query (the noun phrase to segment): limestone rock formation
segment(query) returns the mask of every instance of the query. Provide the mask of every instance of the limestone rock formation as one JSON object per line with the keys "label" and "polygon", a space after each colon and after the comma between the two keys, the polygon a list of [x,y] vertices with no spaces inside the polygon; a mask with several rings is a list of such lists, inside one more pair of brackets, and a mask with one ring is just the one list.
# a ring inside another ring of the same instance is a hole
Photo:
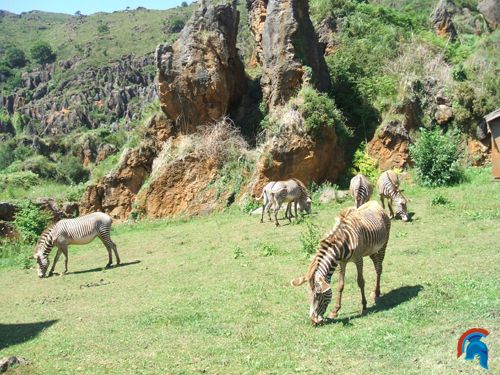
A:
{"label": "limestone rock formation", "polygon": [[247,0],[248,19],[250,30],[254,38],[255,48],[252,56],[251,56],[249,65],[253,67],[257,66],[257,65],[261,66],[263,63],[263,52],[262,41],[264,26],[266,18],[266,11],[268,0]]}
{"label": "limestone rock formation", "polygon": [[225,115],[233,105],[237,103],[245,92],[247,87],[244,66],[239,57],[236,45],[236,38],[239,19],[239,12],[230,4],[214,6],[200,7],[188,22],[174,45],[158,45],[156,52],[156,58],[158,89],[162,111],[174,121],[178,130],[184,133],[194,132],[196,128]]}
{"label": "limestone rock formation", "polygon": [[249,189],[252,196],[260,196],[263,187],[270,181],[282,180],[293,177],[299,179],[306,184],[312,182],[321,183],[327,181],[334,181],[344,167],[343,153],[333,128],[325,127],[321,128],[319,134],[313,137],[301,130],[303,118],[297,111],[292,109],[281,116],[284,125],[289,126],[291,131],[286,131],[271,138],[264,147]]}
{"label": "limestone rock formation", "polygon": [[[263,71],[261,82],[263,97],[268,108],[272,109],[288,101],[301,87],[304,81],[310,79],[315,87],[321,91],[326,91],[329,86],[329,76],[323,54],[323,50],[319,45],[317,36],[309,16],[308,2],[304,0],[285,0],[281,1],[270,1],[267,5],[262,37],[262,45]],[[262,6],[255,6],[251,3],[249,8],[262,13]],[[256,17],[250,15],[251,19]]]}
{"label": "limestone rock formation", "polygon": [[500,0],[479,0],[478,3],[478,9],[487,21],[488,25],[492,30],[496,30],[497,27],[500,23]]}
{"label": "limestone rock formation", "polygon": [[453,15],[458,12],[458,9],[452,0],[440,0],[436,7],[431,15],[431,21],[437,34],[442,37],[453,39],[457,36],[457,32],[452,20]]}
{"label": "limestone rock formation", "polygon": [[102,211],[107,213],[114,218],[121,219],[126,219],[132,210],[132,205],[138,192],[151,171],[153,161],[161,149],[162,145],[168,138],[174,134],[172,123],[164,114],[153,116],[147,125],[144,140],[137,149],[127,149],[123,153],[116,169],[107,175],[99,182],[88,186],[80,203],[80,214],[85,214],[97,211]]}

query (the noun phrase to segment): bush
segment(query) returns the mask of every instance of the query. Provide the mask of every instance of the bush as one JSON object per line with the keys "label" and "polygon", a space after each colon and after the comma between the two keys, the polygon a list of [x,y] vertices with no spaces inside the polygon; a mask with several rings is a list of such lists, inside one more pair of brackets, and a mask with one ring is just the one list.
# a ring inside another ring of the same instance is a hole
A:
{"label": "bush", "polygon": [[36,206],[35,204],[30,201],[23,201],[18,206],[14,223],[17,229],[20,233],[24,242],[31,244],[35,243],[40,235],[50,222],[50,215]]}
{"label": "bush", "polygon": [[341,113],[337,108],[333,99],[329,98],[326,94],[320,93],[310,87],[305,87],[299,94],[303,99],[303,103],[299,105],[299,110],[304,119],[304,124],[307,132],[312,133],[316,132],[323,126],[334,127],[338,134],[345,136],[350,135],[345,125],[344,119]]}
{"label": "bush", "polygon": [[0,144],[0,171],[6,168],[15,160],[14,155],[13,153],[16,146],[15,140],[13,138],[7,141],[3,140]]}
{"label": "bush", "polygon": [[79,159],[73,156],[65,156],[57,165],[56,170],[57,168],[58,179],[62,182],[73,183],[78,184],[84,182],[88,180],[90,175],[89,171],[84,168]]}
{"label": "bush", "polygon": [[5,60],[8,65],[13,68],[19,68],[25,66],[27,61],[26,58],[25,53],[21,50],[20,49],[15,47],[8,48],[5,54]]}
{"label": "bush", "polygon": [[98,24],[97,31],[102,34],[107,33],[109,33],[110,30],[108,25],[104,24],[100,24],[99,26]]}
{"label": "bush", "polygon": [[55,61],[56,56],[51,47],[48,43],[43,41],[39,41],[30,49],[30,53],[33,60],[38,63],[41,64],[51,63]]}
{"label": "bush", "polygon": [[420,137],[415,144],[410,145],[410,155],[415,165],[418,181],[422,186],[441,186],[450,185],[460,182],[463,177],[463,172],[459,165],[459,159],[461,155],[460,148],[456,146],[460,143],[459,134],[455,132],[443,134],[439,128],[428,130],[421,128]]}
{"label": "bush", "polygon": [[35,185],[38,185],[40,181],[39,176],[32,172],[28,171],[19,172],[4,174],[0,174],[0,191],[4,190],[8,187],[20,187],[24,189],[28,189]]}
{"label": "bush", "polygon": [[366,142],[363,142],[355,152],[353,159],[353,167],[355,174],[360,173],[367,177],[370,181],[377,181],[380,174],[380,170],[378,169],[376,160],[369,155],[366,150]]}
{"label": "bush", "polygon": [[300,240],[302,244],[302,248],[306,255],[306,256],[310,256],[315,254],[318,244],[320,240],[320,231],[317,225],[316,225],[310,220],[306,220],[305,223],[306,227],[304,231],[300,235]]}
{"label": "bush", "polygon": [[34,173],[42,178],[47,179],[53,179],[57,178],[56,165],[48,160],[45,156],[41,155],[38,155],[27,158],[24,162],[19,160],[14,163],[15,167],[13,164],[8,169],[13,172],[20,171],[30,171]]}

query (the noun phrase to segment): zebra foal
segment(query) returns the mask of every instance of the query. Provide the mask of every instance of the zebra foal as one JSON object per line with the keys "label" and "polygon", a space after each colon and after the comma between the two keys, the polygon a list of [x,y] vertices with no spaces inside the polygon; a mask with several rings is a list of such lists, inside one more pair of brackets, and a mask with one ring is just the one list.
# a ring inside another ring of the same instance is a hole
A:
{"label": "zebra foal", "polygon": [[287,213],[289,210],[289,216],[285,212],[285,217],[291,222],[292,213],[291,212],[291,203],[295,204],[294,205],[295,217],[297,217],[297,204],[302,212],[304,209],[307,213],[311,213],[311,200],[310,195],[305,186],[300,180],[294,178],[286,181],[279,181],[275,183],[270,192],[272,204],[274,207],[275,224],[279,227],[279,223],[277,217],[278,212],[284,202],[288,202]]}
{"label": "zebra foal", "polygon": [[407,210],[407,199],[403,196],[402,192],[399,188],[399,179],[396,173],[391,170],[388,170],[381,174],[379,178],[377,183],[377,187],[382,205],[383,208],[385,209],[384,199],[387,199],[387,203],[389,210],[389,216],[391,219],[395,217],[394,210],[393,212],[392,202],[394,202],[396,207],[396,215],[399,215],[404,222],[409,221]]}
{"label": "zebra foal", "polygon": [[114,252],[116,260],[116,265],[120,265],[120,260],[115,243],[110,239],[110,231],[112,220],[108,215],[100,212],[96,212],[88,215],[72,219],[65,219],[61,220],[42,234],[36,246],[35,251],[34,258],[37,262],[37,271],[40,278],[45,277],[50,262],[49,255],[55,245],[58,249],[48,276],[51,276],[61,253],[65,255],[65,274],[68,270],[68,245],[75,244],[79,245],[89,243],[97,237],[102,241],[107,250],[109,259],[106,267],[112,266],[112,251]]}
{"label": "zebra foal", "polygon": [[323,316],[332,298],[332,292],[330,284],[331,278],[336,268],[340,267],[338,278],[336,304],[329,317],[336,318],[340,309],[347,262],[355,262],[357,270],[357,282],[361,292],[362,311],[366,312],[367,302],[364,289],[365,283],[363,276],[363,257],[369,256],[375,266],[376,278],[375,286],[372,295],[376,300],[380,295],[380,281],[382,270],[382,266],[389,237],[390,229],[390,219],[380,205],[374,201],[370,201],[357,209],[352,207],[343,209],[340,213],[335,226],[327,236],[320,241],[317,252],[312,261],[305,276],[299,277],[291,281],[292,286],[299,286],[306,282],[310,307],[309,316],[313,324],[320,324],[323,320]]}
{"label": "zebra foal", "polygon": [[373,191],[373,186],[367,178],[362,174],[358,174],[352,178],[350,182],[350,192],[354,199],[357,209],[363,204],[369,201]]}

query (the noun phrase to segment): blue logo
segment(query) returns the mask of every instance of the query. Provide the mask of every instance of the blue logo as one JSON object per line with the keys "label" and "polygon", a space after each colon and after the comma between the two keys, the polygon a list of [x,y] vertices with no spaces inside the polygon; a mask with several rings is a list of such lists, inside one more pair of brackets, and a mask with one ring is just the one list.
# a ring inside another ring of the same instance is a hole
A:
{"label": "blue logo", "polygon": [[461,357],[465,351],[465,360],[474,360],[475,356],[479,357],[479,365],[485,369],[488,369],[488,350],[487,345],[480,339],[489,335],[489,331],[485,329],[481,328],[472,328],[463,333],[460,338],[458,342],[457,349],[457,358]]}

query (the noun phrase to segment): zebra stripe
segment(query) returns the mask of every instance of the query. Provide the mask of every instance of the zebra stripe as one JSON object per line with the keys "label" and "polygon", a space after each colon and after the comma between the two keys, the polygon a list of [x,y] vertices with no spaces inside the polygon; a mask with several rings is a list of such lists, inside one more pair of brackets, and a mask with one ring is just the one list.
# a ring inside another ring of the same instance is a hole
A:
{"label": "zebra stripe", "polygon": [[351,179],[350,184],[350,190],[351,194],[355,200],[356,208],[369,201],[373,191],[373,187],[369,180],[362,174],[358,174]]}
{"label": "zebra stripe", "polygon": [[393,200],[396,206],[396,215],[399,215],[403,221],[408,221],[409,219],[407,211],[407,201],[402,192],[399,188],[399,179],[396,173],[391,170],[388,170],[381,174],[378,180],[377,187],[380,196],[380,200],[384,209],[385,209],[384,199],[387,199],[387,203],[389,210],[389,216],[391,219],[395,217],[394,211],[392,205]]}
{"label": "zebra stripe", "polygon": [[65,274],[68,269],[68,245],[75,244],[88,244],[98,236],[108,251],[108,263],[106,267],[112,266],[112,251],[114,252],[116,260],[116,265],[120,264],[120,260],[115,243],[111,240],[110,233],[112,219],[104,213],[97,212],[88,215],[73,219],[63,219],[44,232],[37,243],[34,256],[38,264],[38,273],[39,277],[44,277],[50,263],[49,255],[55,245],[58,249],[54,261],[48,276],[51,276],[61,253],[65,255]]}
{"label": "zebra stripe", "polygon": [[298,286],[308,281],[308,292],[310,303],[310,319],[315,324],[321,323],[325,312],[332,298],[330,282],[336,268],[340,267],[337,291],[336,304],[329,317],[336,317],[341,307],[341,303],[346,266],[348,262],[355,262],[357,270],[357,279],[361,294],[363,311],[366,311],[367,305],[364,288],[363,267],[363,257],[368,256],[372,259],[375,268],[376,278],[375,286],[372,294],[377,299],[380,295],[380,278],[382,271],[382,265],[390,231],[390,219],[379,204],[373,200],[358,208],[349,208],[342,210],[335,226],[331,232],[320,241],[317,252],[312,261],[305,276],[292,280],[292,286]]}

